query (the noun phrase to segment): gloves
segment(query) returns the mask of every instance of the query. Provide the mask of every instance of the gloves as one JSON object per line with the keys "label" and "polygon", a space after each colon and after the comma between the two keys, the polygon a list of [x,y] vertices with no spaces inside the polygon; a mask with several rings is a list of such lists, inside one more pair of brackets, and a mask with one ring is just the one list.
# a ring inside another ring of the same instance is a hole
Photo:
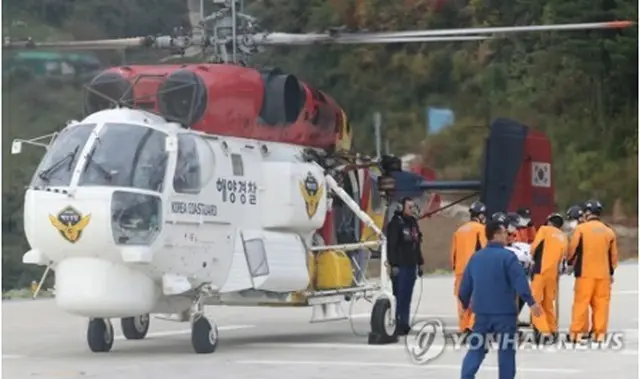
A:
{"label": "gloves", "polygon": [[391,266],[390,273],[391,276],[396,276],[398,274],[399,270],[399,268],[394,266]]}
{"label": "gloves", "polygon": [[418,269],[417,273],[418,277],[422,277],[423,276],[423,272],[422,268],[418,268]]}

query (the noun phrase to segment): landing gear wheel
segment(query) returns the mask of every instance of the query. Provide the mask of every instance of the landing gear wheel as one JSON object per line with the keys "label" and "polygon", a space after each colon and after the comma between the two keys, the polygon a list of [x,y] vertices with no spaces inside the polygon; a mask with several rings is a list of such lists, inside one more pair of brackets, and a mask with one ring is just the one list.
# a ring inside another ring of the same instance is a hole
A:
{"label": "landing gear wheel", "polygon": [[194,321],[192,323],[191,340],[194,351],[199,354],[208,354],[213,353],[216,349],[218,344],[219,336],[217,325],[213,322],[213,326],[206,317],[201,315],[201,316],[194,317]]}
{"label": "landing gear wheel", "polygon": [[140,315],[140,316],[124,318],[121,319],[121,325],[123,333],[126,339],[133,340],[139,340],[145,338],[149,329],[150,323],[150,318],[148,314]]}
{"label": "landing gear wheel", "polygon": [[109,352],[113,346],[114,338],[113,327],[111,323],[108,319],[94,318],[96,319],[90,319],[87,331],[87,342],[92,352]]}
{"label": "landing gear wheel", "polygon": [[393,343],[398,341],[396,330],[397,326],[395,318],[391,311],[391,304],[388,298],[379,298],[375,303],[372,311],[370,323],[371,327],[371,332],[369,335],[369,344],[384,344]]}

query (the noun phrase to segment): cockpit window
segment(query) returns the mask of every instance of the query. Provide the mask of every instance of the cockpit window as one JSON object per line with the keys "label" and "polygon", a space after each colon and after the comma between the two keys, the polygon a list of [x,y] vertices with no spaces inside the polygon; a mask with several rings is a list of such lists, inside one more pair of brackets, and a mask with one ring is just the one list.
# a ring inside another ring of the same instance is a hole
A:
{"label": "cockpit window", "polygon": [[178,154],[176,164],[176,169],[173,182],[174,190],[179,193],[187,193],[196,194],[200,192],[201,186],[201,170],[196,137],[188,134],[178,134]]}
{"label": "cockpit window", "polygon": [[92,185],[126,187],[162,192],[167,163],[168,155],[165,150],[166,134],[151,128],[140,125],[108,123],[104,127],[87,157],[87,161],[79,181],[79,185],[84,186]]}
{"label": "cockpit window", "polygon": [[71,125],[63,130],[48,150],[38,168],[32,180],[31,186],[37,187],[48,186],[69,186],[73,175],[73,170],[88,139],[92,131],[96,125],[94,124]]}

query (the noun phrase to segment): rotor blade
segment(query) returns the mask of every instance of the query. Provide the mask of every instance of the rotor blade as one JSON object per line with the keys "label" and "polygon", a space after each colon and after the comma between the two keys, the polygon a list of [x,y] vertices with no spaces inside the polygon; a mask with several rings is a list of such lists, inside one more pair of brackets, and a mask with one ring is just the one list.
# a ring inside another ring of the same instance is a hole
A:
{"label": "rotor blade", "polygon": [[424,30],[389,32],[340,34],[339,38],[363,37],[382,38],[415,37],[424,37],[443,36],[506,33],[536,32],[549,31],[564,31],[577,30],[600,29],[623,29],[633,26],[635,23],[631,21],[612,21],[610,22],[580,23],[568,24],[535,25],[521,26],[495,27],[468,28],[454,29]]}
{"label": "rotor blade", "polygon": [[345,39],[339,39],[334,43],[339,44],[378,44],[401,43],[447,42],[466,41],[477,41],[490,39],[490,36],[443,36],[441,37],[412,37],[390,38],[373,38],[353,39],[349,38]]}
{"label": "rotor blade", "polygon": [[117,50],[131,48],[147,48],[177,50],[186,49],[195,45],[202,46],[207,38],[203,35],[190,37],[186,36],[180,36],[174,37],[165,35],[156,37],[151,36],[145,37],[138,37],[118,39],[112,39],[85,41],[40,42],[28,41],[12,41],[6,37],[3,43],[3,48],[8,49],[44,49],[67,50]]}
{"label": "rotor blade", "polygon": [[270,34],[258,34],[253,36],[253,41],[259,45],[301,45],[324,44],[364,44],[387,43],[401,43],[424,42],[466,41],[483,40],[489,38],[486,36],[455,36],[433,37],[414,37],[392,38],[380,38],[376,36],[366,36],[354,35],[333,37],[326,34],[302,34],[280,33],[272,33]]}
{"label": "rotor blade", "polygon": [[153,44],[153,40],[146,37],[133,37],[135,38],[111,39],[87,41],[74,41],[52,42],[35,42],[31,40],[25,41],[12,41],[5,39],[3,42],[3,49],[45,49],[68,50],[104,50],[123,49],[135,47],[143,47]]}

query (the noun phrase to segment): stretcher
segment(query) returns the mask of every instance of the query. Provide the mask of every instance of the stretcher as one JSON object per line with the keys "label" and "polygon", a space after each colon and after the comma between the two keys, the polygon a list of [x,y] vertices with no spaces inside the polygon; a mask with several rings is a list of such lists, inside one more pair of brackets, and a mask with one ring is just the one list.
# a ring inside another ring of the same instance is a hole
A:
{"label": "stretcher", "polygon": [[[516,242],[506,247],[506,248],[515,254],[525,271],[527,279],[528,279],[530,284],[532,279],[533,261],[530,250],[530,244],[520,242]],[[566,270],[563,263],[559,269],[558,281],[556,287],[558,291],[556,291],[556,297],[554,300],[555,305],[554,307],[556,318],[556,320],[560,321],[560,315],[559,310],[560,306],[559,299],[559,282],[560,277]],[[518,321],[518,328],[533,328],[532,316],[529,312],[526,322]],[[524,309],[523,305],[518,316],[520,321],[520,315]],[[521,301],[520,299],[516,299],[517,303]]]}

